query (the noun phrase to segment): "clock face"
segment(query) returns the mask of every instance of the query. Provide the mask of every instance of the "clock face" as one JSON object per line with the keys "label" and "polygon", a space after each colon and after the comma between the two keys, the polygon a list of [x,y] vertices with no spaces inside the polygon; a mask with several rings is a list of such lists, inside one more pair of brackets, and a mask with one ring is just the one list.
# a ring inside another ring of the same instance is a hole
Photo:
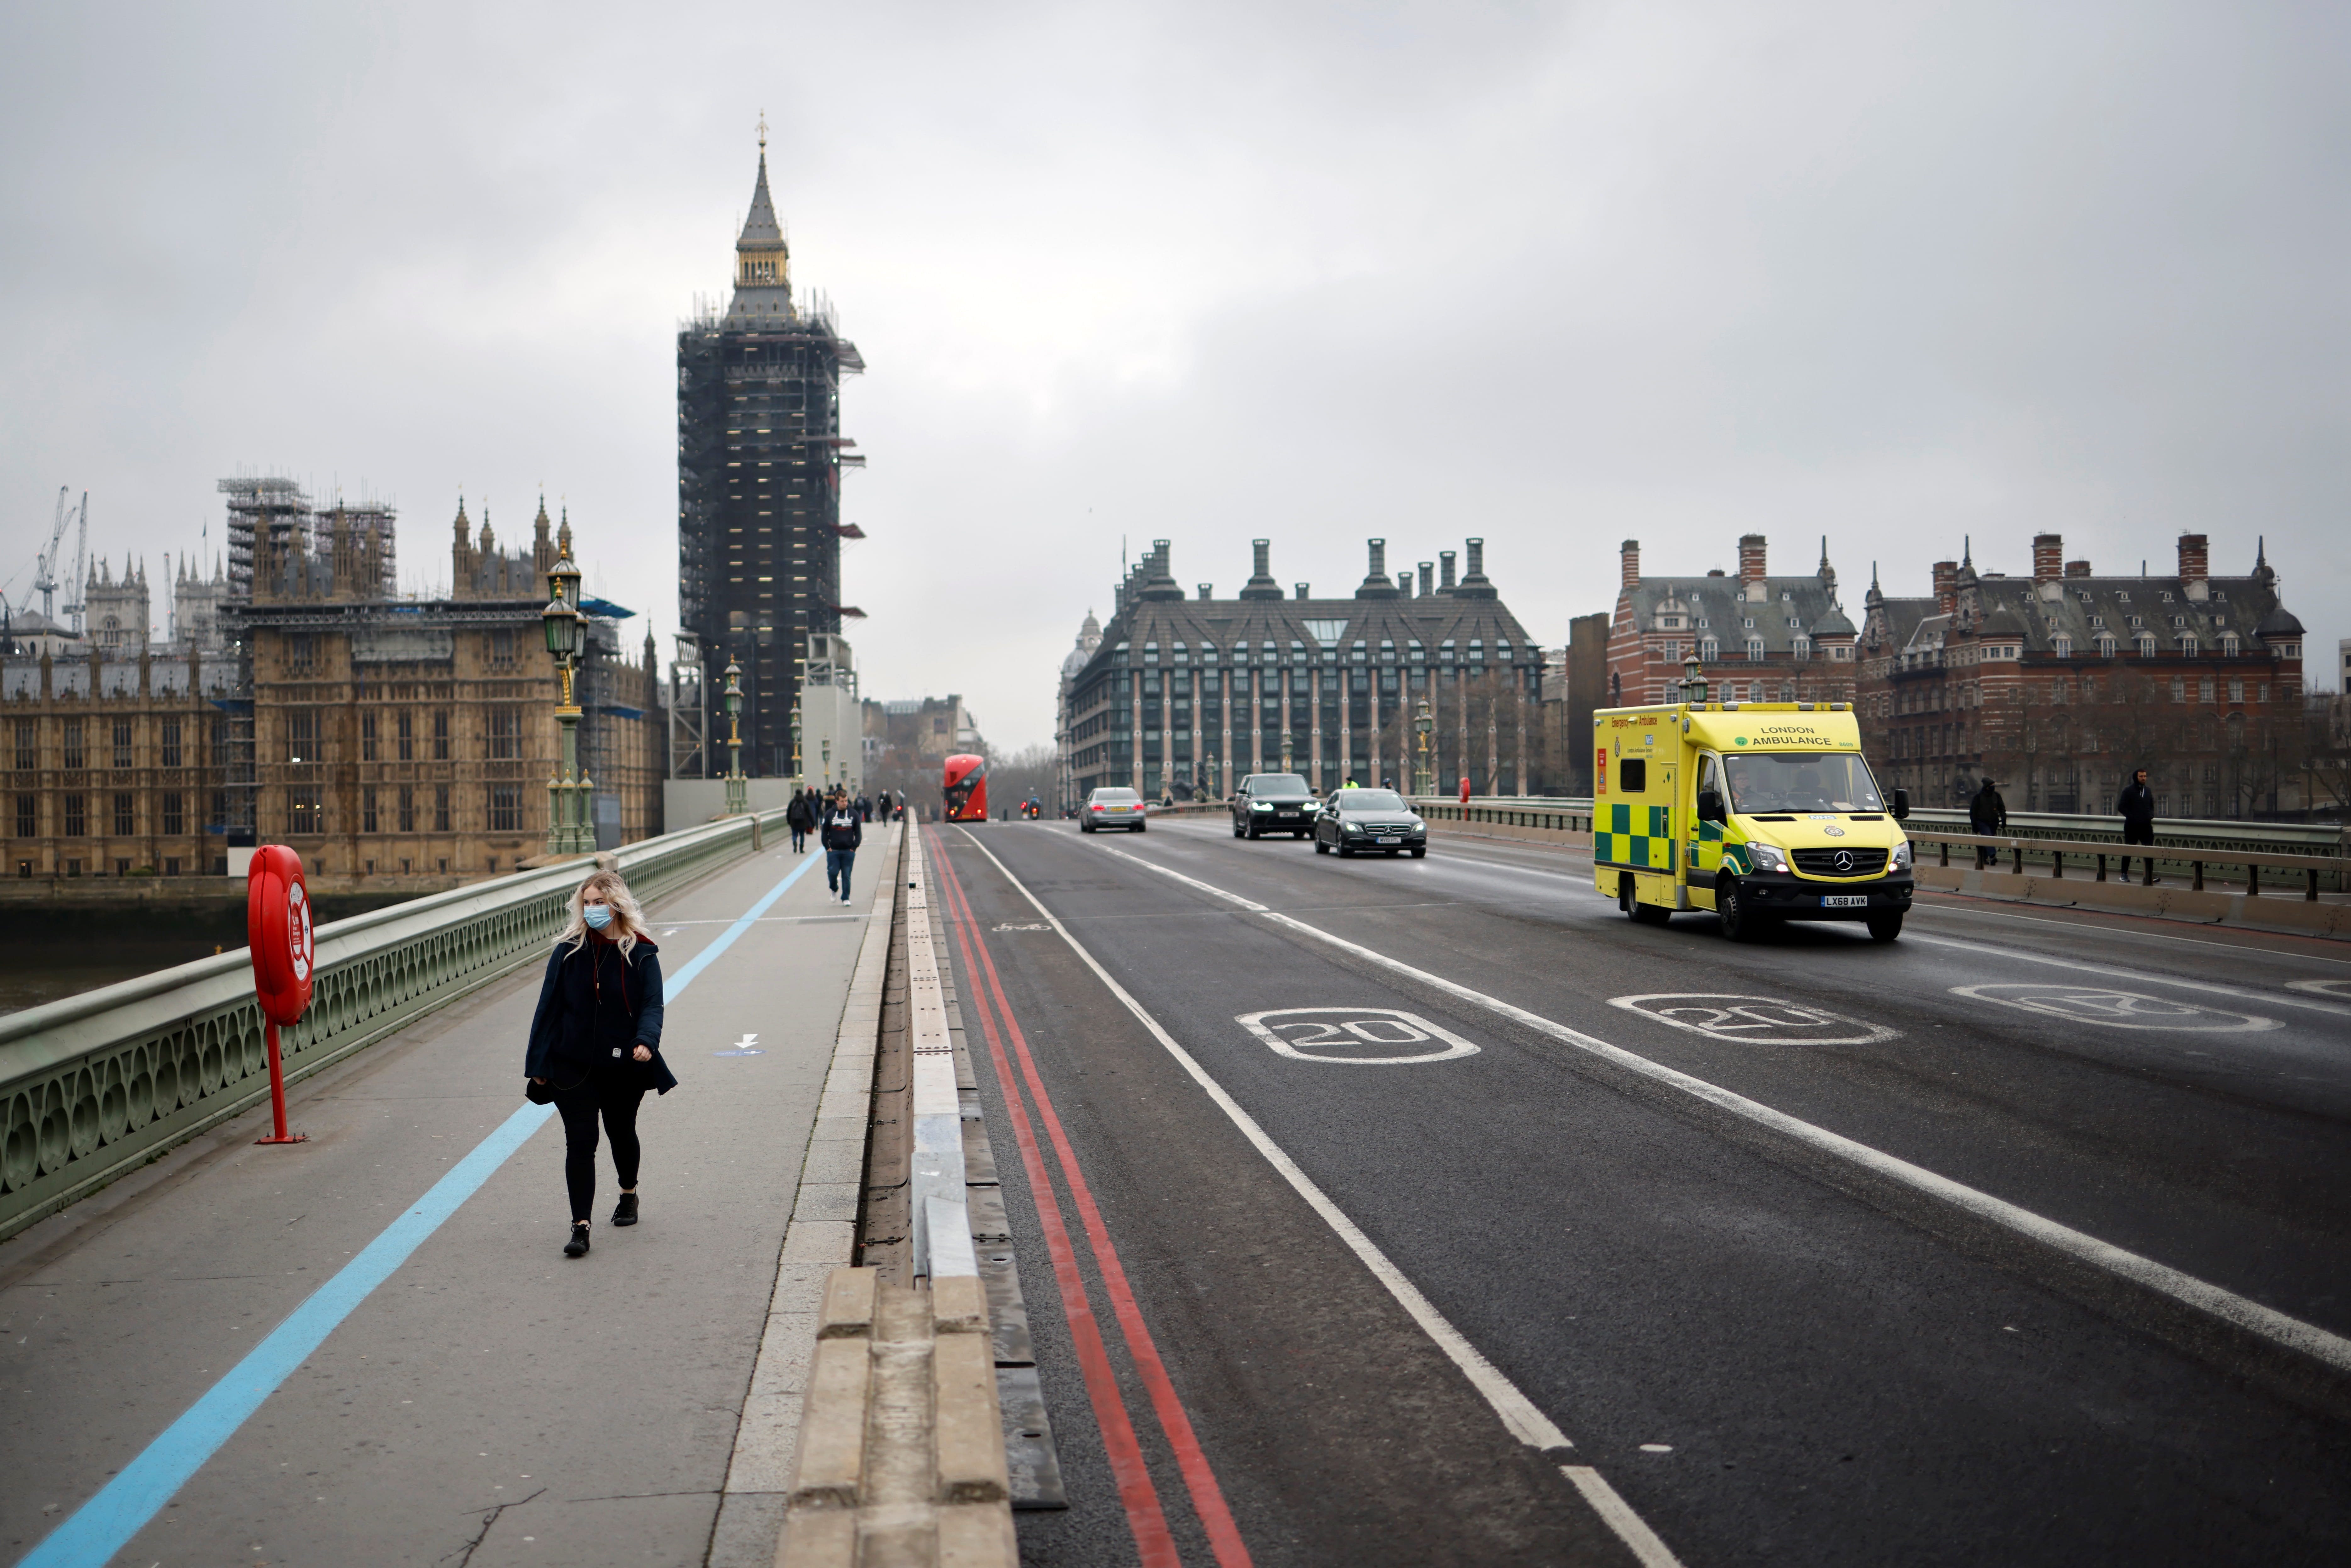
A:
{"label": "clock face", "polygon": [[295,978],[298,984],[306,983],[310,976],[314,956],[314,944],[310,914],[303,886],[298,882],[289,884],[287,892],[287,937]]}

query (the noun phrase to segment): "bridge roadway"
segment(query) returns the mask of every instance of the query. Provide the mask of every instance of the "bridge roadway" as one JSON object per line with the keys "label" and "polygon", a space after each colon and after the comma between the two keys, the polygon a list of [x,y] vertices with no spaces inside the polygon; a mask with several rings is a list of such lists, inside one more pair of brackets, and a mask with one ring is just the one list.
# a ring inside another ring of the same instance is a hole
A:
{"label": "bridge roadway", "polygon": [[[1236,842],[1217,819],[1161,819],[1146,834],[1087,837],[1058,823],[925,829],[946,862],[954,956],[1072,1509],[1020,1517],[1024,1561],[1036,1563],[2289,1563],[2351,1562],[2351,1443],[2340,1400],[2260,1367],[2263,1334],[2195,1340],[2201,1319],[2016,1234],[2011,1205],[2338,1336],[2351,1330],[2351,951],[2326,942],[1927,897],[1892,946],[1849,926],[1797,926],[1753,946],[1724,942],[1708,915],[1635,925],[1592,890],[1588,857],[1545,848],[1439,836],[1426,861],[1321,858],[1295,841]],[[1865,1167],[1871,1150],[1989,1195],[1980,1214]],[[1865,1147],[1862,1152],[1699,1099],[1708,1084]]]}
{"label": "bridge roadway", "polygon": [[[601,1154],[593,1250],[576,1263],[559,1256],[568,1226],[559,1124],[540,1125],[323,1340],[152,1518],[130,1518],[120,1564],[691,1564],[769,1561],[781,1502],[719,1531],[719,1507],[801,1166],[889,835],[874,828],[852,908],[827,900],[820,858],[776,848],[735,863],[655,905],[655,933],[671,982],[726,943],[668,1008],[664,1046],[682,1087],[642,1110],[643,1222],[632,1230],[604,1224],[615,1197],[609,1153]],[[267,1110],[243,1117],[10,1241],[0,1258],[0,1557],[16,1563],[65,1521],[93,1521],[85,1505],[137,1457],[193,1440],[165,1430],[522,1106],[519,1062],[540,974],[534,965],[294,1088],[290,1119],[311,1141],[294,1147],[254,1147]],[[798,879],[747,927],[737,923],[792,876]],[[759,1055],[726,1055],[749,1035]]]}

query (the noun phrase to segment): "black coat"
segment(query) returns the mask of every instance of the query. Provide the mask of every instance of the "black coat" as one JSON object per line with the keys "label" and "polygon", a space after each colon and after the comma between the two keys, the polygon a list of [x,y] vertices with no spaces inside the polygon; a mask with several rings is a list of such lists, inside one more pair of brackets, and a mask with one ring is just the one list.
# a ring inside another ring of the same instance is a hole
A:
{"label": "black coat", "polygon": [[2116,811],[2128,825],[2151,828],[2156,810],[2154,794],[2148,786],[2134,781],[2122,790],[2116,804]]}
{"label": "black coat", "polygon": [[[665,1093],[678,1083],[659,1051],[664,1012],[663,978],[655,944],[641,936],[624,958],[616,944],[591,936],[576,948],[559,943],[549,956],[527,1047],[524,1075],[573,1084],[597,1065],[617,1059],[637,1071],[644,1086]],[[632,1050],[640,1042],[653,1050],[652,1061],[635,1063]]]}
{"label": "black coat", "polygon": [[1998,832],[2006,825],[2007,813],[2003,798],[1995,790],[1984,789],[1970,798],[1969,805],[1971,827],[1978,835],[1987,835]]}
{"label": "black coat", "polygon": [[822,820],[821,833],[822,847],[829,851],[854,851],[862,845],[862,824],[854,807],[845,805],[840,810],[828,810]]}

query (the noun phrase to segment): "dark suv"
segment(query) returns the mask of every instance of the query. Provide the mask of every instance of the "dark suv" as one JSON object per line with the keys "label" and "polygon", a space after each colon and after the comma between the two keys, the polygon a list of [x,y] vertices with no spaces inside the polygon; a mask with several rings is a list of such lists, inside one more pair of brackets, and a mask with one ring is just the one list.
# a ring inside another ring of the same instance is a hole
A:
{"label": "dark suv", "polygon": [[1286,832],[1303,839],[1312,829],[1319,805],[1304,779],[1292,773],[1244,775],[1231,801],[1234,837],[1254,839],[1267,832]]}

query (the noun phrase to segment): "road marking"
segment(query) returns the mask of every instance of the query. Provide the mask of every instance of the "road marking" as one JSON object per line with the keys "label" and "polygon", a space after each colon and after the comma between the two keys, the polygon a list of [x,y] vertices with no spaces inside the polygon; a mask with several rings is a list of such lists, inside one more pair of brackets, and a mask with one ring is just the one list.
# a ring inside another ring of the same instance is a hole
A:
{"label": "road marking", "polygon": [[1876,1043],[1899,1037],[1900,1031],[1806,1005],[1779,999],[1732,994],[1689,993],[1637,995],[1610,998],[1611,1005],[1706,1037],[1745,1043],[1773,1045],[1833,1045]]}
{"label": "road marking", "polygon": [[[1220,1085],[1099,962],[982,841],[967,831],[966,837],[1054,929],[1076,956],[1228,1116],[1250,1143],[1332,1229],[1440,1349],[1460,1369],[1516,1438],[1539,1450],[1572,1449],[1573,1446],[1562,1430],[1456,1329],[1421,1291]],[[1646,1568],[1681,1568],[1677,1559],[1594,1468],[1564,1464],[1561,1470]],[[1168,874],[1261,913],[1265,907],[1168,871]]]}
{"label": "road marking", "polygon": [[2268,1005],[2283,1005],[2351,1019],[2351,1008],[2248,990],[2217,983],[2186,979],[2004,948],[1988,947],[1979,942],[1914,935],[1907,939],[1924,944],[1961,948],[1978,956],[2001,957],[2098,975],[2105,977],[2138,981],[2201,991]]}
{"label": "road marking", "polygon": [[2079,1022],[2138,1030],[2225,1032],[2251,1032],[2281,1028],[2280,1021],[2112,988],[2043,984],[1986,984],[1949,988],[1951,994]]}
{"label": "road marking", "polygon": [[[938,864],[951,911],[961,911],[956,930],[1007,1110],[1019,1118],[1015,1125],[1041,1218],[1050,1210],[1059,1226],[1059,1210],[1020,1092],[1007,1063],[1004,1041],[1008,1038],[1070,1190],[1137,1374],[1144,1383],[1219,1568],[1247,1568],[1252,1560],[1135,1300],[1118,1253],[1005,992],[989,951],[976,932],[967,897],[941,842]],[[1066,1309],[1072,1290],[1089,1325],[1092,1312],[1064,1231],[1061,1249],[1053,1254],[1058,1275],[1069,1264],[1061,1281]],[[1162,1519],[1155,1541],[1137,1527],[1137,1543],[1148,1561],[1157,1547],[1170,1559],[1180,1562]],[[1123,1399],[1104,1357],[1102,1367],[1118,1422],[1126,1421]],[[982,966],[977,972],[971,959],[976,947]],[[1098,1420],[1103,1408],[1096,1398]]]}
{"label": "road marking", "polygon": [[[1236,1020],[1279,1054],[1300,1061],[1360,1065],[1394,1065],[1435,1062],[1479,1053],[1481,1048],[1415,1014],[1387,1008],[1311,1007],[1275,1009],[1238,1016]],[[1361,1051],[1364,1046],[1402,1047],[1433,1041],[1442,1042],[1444,1049],[1408,1055],[1337,1055],[1335,1050]],[[1288,1030],[1310,1030],[1313,1033],[1290,1034]],[[1289,1019],[1294,1021],[1268,1023],[1268,1019]]]}
{"label": "road marking", "polygon": [[716,1051],[711,1053],[717,1057],[742,1057],[764,1054],[763,1051],[755,1047],[759,1036],[755,1031],[742,1036],[731,1048]]}
{"label": "road marking", "polygon": [[2351,1374],[2351,1340],[2344,1337],[1787,1113],[1381,953],[1136,856],[1111,851],[1134,863],[1264,915],[1268,919],[1598,1057],[1625,1070],[1677,1090],[2000,1227],[2311,1359],[2340,1374]]}
{"label": "road marking", "polygon": [[[554,1107],[524,1103],[287,1317],[20,1563],[17,1568],[103,1568],[354,1310],[401,1265],[536,1132],[555,1115]],[[664,987],[665,1006],[757,921],[815,862],[806,862],[787,875]]]}
{"label": "road marking", "polygon": [[2288,988],[2332,997],[2351,997],[2351,979],[2331,978],[2300,980],[2287,982]]}

